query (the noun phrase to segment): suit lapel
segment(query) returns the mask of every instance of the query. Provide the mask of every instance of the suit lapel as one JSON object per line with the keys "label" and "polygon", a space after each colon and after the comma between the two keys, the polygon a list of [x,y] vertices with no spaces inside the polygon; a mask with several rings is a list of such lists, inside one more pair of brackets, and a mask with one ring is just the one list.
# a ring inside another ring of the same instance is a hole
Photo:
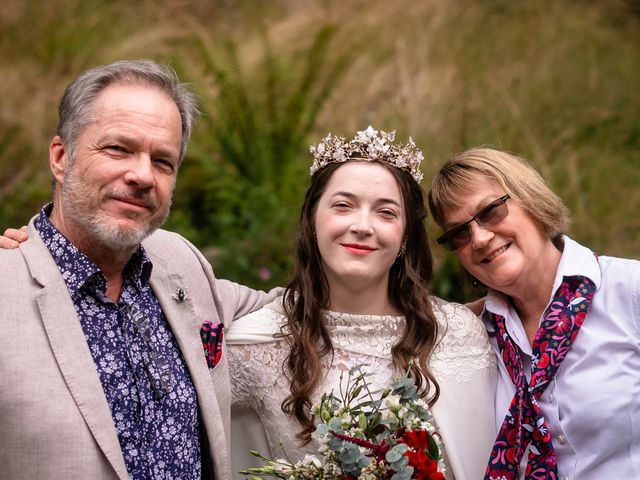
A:
{"label": "suit lapel", "polygon": [[[150,284],[177,341],[197,392],[200,411],[204,423],[202,432],[207,434],[214,458],[216,472],[228,470],[222,463],[228,461],[227,443],[224,439],[222,416],[220,406],[217,400],[209,369],[206,363],[204,350],[200,336],[201,319],[196,314],[190,293],[181,275],[168,272],[179,269],[168,269],[166,264],[160,259],[147,250],[153,261],[153,269]],[[185,294],[184,299],[180,302],[178,293],[181,289]]]}
{"label": "suit lapel", "polygon": [[23,245],[22,250],[33,276],[43,287],[36,299],[45,329],[53,352],[63,377],[75,402],[97,443],[120,478],[127,479],[128,475],[108,404],[74,306],[67,289],[58,269],[36,230],[30,225],[29,234],[31,241]]}

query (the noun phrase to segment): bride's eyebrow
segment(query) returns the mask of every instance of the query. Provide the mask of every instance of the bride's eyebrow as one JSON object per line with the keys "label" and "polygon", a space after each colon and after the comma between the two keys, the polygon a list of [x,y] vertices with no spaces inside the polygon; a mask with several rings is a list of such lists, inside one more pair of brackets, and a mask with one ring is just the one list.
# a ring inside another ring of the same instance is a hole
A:
{"label": "bride's eyebrow", "polygon": [[397,201],[393,199],[389,198],[380,198],[375,202],[378,204],[391,204],[396,206],[401,207],[401,204]]}
{"label": "bride's eyebrow", "polygon": [[[383,198],[378,198],[374,201],[379,204],[383,203],[387,203],[395,205],[399,207],[402,205],[396,200],[391,198],[381,197]],[[331,197],[342,196],[353,199],[357,198],[357,196],[351,192],[341,191],[337,191],[332,194]]]}

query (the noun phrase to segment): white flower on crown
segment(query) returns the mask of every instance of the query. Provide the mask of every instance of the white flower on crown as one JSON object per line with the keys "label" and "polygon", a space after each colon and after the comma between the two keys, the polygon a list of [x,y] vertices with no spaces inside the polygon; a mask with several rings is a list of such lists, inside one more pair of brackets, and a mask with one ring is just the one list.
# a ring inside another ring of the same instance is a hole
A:
{"label": "white flower on crown", "polygon": [[422,181],[423,175],[420,169],[420,165],[425,156],[416,146],[413,140],[409,137],[409,142],[405,145],[393,143],[395,139],[395,131],[389,132],[379,131],[370,126],[366,130],[358,131],[352,140],[347,140],[345,137],[329,134],[316,145],[311,145],[309,149],[315,158],[309,172],[312,176],[317,172],[331,163],[342,163],[352,159],[381,162],[410,173],[418,184]]}

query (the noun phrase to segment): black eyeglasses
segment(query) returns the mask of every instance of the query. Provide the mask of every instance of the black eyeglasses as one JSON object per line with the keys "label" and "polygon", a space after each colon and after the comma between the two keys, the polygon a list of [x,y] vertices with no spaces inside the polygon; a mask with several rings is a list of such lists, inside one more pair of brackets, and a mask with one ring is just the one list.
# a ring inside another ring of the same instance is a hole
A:
{"label": "black eyeglasses", "polygon": [[449,250],[454,251],[463,247],[469,243],[471,239],[470,223],[474,221],[483,227],[487,227],[496,225],[506,218],[509,212],[506,203],[510,196],[506,194],[492,202],[478,212],[469,220],[453,227],[437,239],[437,243],[443,245]]}

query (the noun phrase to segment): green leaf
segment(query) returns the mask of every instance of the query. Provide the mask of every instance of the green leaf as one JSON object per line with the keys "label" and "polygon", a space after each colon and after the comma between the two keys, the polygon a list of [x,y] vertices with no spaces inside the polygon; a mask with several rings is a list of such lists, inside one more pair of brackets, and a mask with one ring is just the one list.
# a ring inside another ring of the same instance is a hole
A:
{"label": "green leaf", "polygon": [[367,431],[368,424],[366,415],[364,413],[360,413],[358,417],[358,421],[360,429],[363,431]]}
{"label": "green leaf", "polygon": [[437,461],[438,460],[440,459],[440,454],[437,442],[435,440],[432,435],[429,435],[428,440],[428,453],[429,457]]}
{"label": "green leaf", "polygon": [[396,462],[400,460],[408,449],[407,445],[403,444],[397,444],[388,451],[385,456],[385,460],[390,463]]}

